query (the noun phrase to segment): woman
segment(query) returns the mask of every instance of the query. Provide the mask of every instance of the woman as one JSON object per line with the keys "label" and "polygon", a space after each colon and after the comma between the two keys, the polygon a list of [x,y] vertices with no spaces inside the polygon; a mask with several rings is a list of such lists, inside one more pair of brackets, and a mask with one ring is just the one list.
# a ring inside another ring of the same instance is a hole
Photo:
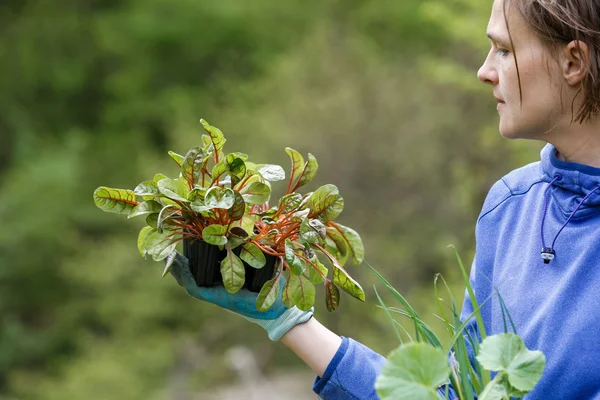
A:
{"label": "woman", "polygon": [[[502,313],[492,293],[497,289],[502,295],[519,333],[528,348],[540,350],[546,355],[547,365],[543,377],[526,399],[600,399],[600,314],[596,307],[600,286],[600,86],[600,0],[495,0],[488,27],[491,49],[478,74],[479,79],[492,87],[500,118],[500,132],[504,137],[541,140],[548,143],[541,153],[541,160],[512,172],[497,182],[489,192],[478,221],[476,230],[477,250],[471,274],[471,281],[479,303],[491,296],[482,310],[483,321],[489,334],[504,332]],[[191,277],[184,258],[179,255],[171,272],[191,296],[214,303],[239,314],[264,327],[272,340],[280,340],[310,366],[317,375],[313,389],[323,399],[377,399],[373,384],[385,359],[352,339],[339,337],[312,318],[312,311],[303,312],[295,308],[287,309],[279,302],[266,314],[255,310],[256,295],[245,291],[231,296],[221,289],[198,288]],[[463,318],[474,310],[468,295],[463,308]]]}

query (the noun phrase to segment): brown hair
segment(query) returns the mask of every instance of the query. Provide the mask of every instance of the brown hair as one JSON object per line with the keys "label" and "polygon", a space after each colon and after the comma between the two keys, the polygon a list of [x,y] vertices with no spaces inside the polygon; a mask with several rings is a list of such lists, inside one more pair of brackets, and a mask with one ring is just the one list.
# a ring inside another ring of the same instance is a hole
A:
{"label": "brown hair", "polygon": [[[566,44],[574,40],[586,43],[589,49],[589,63],[586,77],[582,81],[578,95],[582,92],[584,97],[581,107],[573,117],[577,122],[583,123],[600,114],[600,0],[513,0],[511,3],[540,38],[551,46],[558,44]],[[505,0],[504,5],[506,18],[507,3],[511,0]]]}

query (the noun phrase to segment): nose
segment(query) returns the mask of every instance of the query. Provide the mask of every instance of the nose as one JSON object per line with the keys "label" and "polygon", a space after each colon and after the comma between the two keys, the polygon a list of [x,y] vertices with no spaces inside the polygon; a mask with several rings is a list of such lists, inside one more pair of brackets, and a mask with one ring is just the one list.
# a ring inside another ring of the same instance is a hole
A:
{"label": "nose", "polygon": [[491,65],[489,53],[488,56],[478,71],[477,75],[479,80],[483,83],[492,85],[496,85],[498,82],[498,74],[496,69]]}

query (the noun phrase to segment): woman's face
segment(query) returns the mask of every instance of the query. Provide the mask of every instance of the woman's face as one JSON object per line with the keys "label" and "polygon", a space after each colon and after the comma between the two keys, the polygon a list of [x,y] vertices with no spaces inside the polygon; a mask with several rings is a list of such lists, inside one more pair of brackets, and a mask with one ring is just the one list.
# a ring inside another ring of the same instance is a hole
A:
{"label": "woman's face", "polygon": [[[569,93],[562,93],[564,86],[560,68],[551,55],[549,47],[541,41],[516,11],[507,6],[507,14],[505,19],[503,5],[503,0],[495,0],[487,31],[488,36],[491,41],[491,49],[484,63],[478,73],[478,78],[493,87],[493,94],[497,101],[500,118],[500,132],[504,137],[548,140],[547,133],[568,126],[570,118],[566,121],[564,109],[566,103],[568,112],[571,103],[566,97]],[[520,98],[519,81],[514,57],[515,53],[518,61],[522,93],[522,103]],[[514,47],[511,45],[506,20],[509,25]]]}

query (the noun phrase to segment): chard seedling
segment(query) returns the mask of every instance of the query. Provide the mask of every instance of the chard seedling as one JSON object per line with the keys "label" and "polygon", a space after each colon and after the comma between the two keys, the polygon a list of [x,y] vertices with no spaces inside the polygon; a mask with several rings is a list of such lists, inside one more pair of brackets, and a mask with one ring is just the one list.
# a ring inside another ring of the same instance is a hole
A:
{"label": "chard seedling", "polygon": [[[130,218],[145,217],[146,224],[139,233],[137,245],[142,257],[151,256],[154,261],[167,261],[163,276],[167,273],[177,244],[184,240],[184,247],[198,241],[217,247],[221,251],[220,270],[223,285],[229,293],[235,293],[243,287],[246,279],[246,265],[257,270],[264,268],[269,257],[275,257],[275,270],[259,291],[257,309],[267,311],[274,302],[281,287],[284,304],[306,310],[314,305],[316,284],[324,284],[327,310],[334,311],[339,305],[341,289],[361,301],[365,300],[364,290],[349,274],[344,267],[348,259],[359,265],[364,259],[364,248],[359,234],[355,230],[334,221],[343,210],[344,201],[335,185],[326,184],[309,193],[302,194],[296,191],[312,181],[318,169],[317,159],[309,153],[306,162],[300,153],[290,148],[285,149],[291,160],[291,172],[285,193],[273,206],[269,206],[272,182],[285,181],[285,170],[277,165],[251,163],[243,152],[224,153],[226,139],[219,129],[201,120],[206,133],[202,135],[202,144],[192,148],[184,155],[169,151],[179,170],[177,179],[158,172],[152,179],[141,182],[134,190],[99,187],[94,192],[94,203],[104,211],[126,215]],[[330,265],[328,269],[322,260]]]}

